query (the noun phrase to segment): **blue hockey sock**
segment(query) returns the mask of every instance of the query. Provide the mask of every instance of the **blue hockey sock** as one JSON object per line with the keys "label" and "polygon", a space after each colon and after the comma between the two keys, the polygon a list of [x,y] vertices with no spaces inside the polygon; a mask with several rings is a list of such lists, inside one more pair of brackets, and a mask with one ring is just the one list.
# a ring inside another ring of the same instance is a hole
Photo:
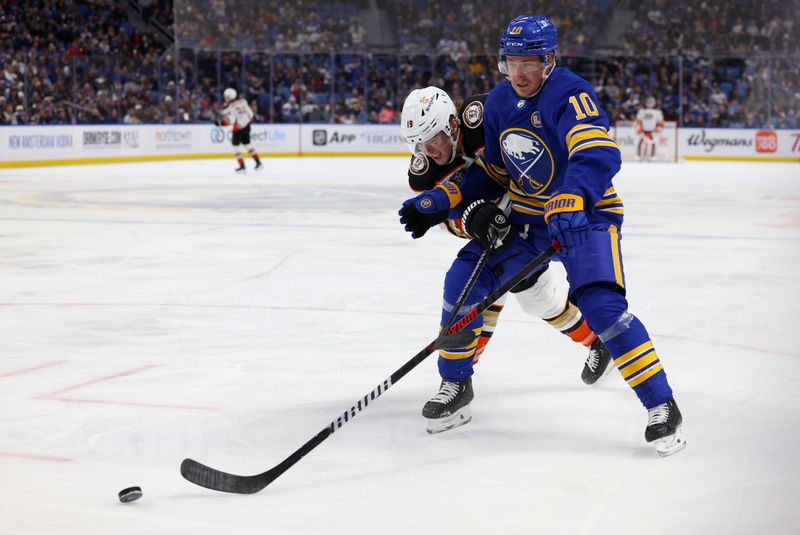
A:
{"label": "blue hockey sock", "polygon": [[643,324],[633,315],[626,312],[619,320],[600,336],[609,352],[613,356],[615,364],[623,377],[636,394],[644,406],[648,409],[665,402],[673,396],[672,390],[667,380],[666,374],[656,352],[652,342]]}
{"label": "blue hockey sock", "polygon": [[627,311],[627,302],[624,296],[612,286],[596,285],[579,289],[576,295],[579,307],[590,326],[599,336],[614,359],[616,366],[627,383],[634,391],[644,406],[648,409],[665,402],[673,396],[672,390],[667,380],[666,374],[648,334],[642,322]]}

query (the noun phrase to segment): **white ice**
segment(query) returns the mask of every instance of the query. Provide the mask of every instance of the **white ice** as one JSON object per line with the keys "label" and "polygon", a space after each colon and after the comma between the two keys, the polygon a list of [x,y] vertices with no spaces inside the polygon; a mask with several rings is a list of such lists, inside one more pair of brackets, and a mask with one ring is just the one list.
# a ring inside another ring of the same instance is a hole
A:
{"label": "white ice", "polygon": [[[585,351],[540,321],[525,316],[512,297],[476,373],[472,423],[444,434],[429,436],[419,410],[440,384],[433,355],[261,493],[249,496],[218,493],[187,483],[177,471],[188,456],[233,473],[254,474],[276,465],[436,337],[443,276],[461,242],[437,229],[415,241],[397,223],[396,209],[410,194],[405,183],[406,158],[266,159],[266,173],[236,176],[232,159],[0,170],[0,533],[5,534],[494,534],[800,534],[800,339],[796,322],[800,314],[800,167],[796,164],[711,163],[627,164],[614,182],[625,202],[624,255],[631,310],[648,326],[684,414],[688,448],[662,459],[643,440],[647,414],[616,371],[600,387],[584,387],[579,377]],[[132,484],[143,487],[144,497],[131,505],[118,503],[117,491]]]}

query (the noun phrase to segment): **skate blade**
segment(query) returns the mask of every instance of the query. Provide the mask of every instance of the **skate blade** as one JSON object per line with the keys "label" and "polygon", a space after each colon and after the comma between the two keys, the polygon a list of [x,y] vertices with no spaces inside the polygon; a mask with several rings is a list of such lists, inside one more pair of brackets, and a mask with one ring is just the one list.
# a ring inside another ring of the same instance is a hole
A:
{"label": "skate blade", "polygon": [[470,422],[472,418],[469,406],[467,406],[460,409],[448,417],[433,419],[427,419],[428,424],[426,430],[428,434],[436,434],[462,426]]}
{"label": "skate blade", "polygon": [[674,434],[657,440],[653,442],[657,452],[662,457],[666,457],[674,454],[684,449],[687,445],[682,425],[679,425]]}

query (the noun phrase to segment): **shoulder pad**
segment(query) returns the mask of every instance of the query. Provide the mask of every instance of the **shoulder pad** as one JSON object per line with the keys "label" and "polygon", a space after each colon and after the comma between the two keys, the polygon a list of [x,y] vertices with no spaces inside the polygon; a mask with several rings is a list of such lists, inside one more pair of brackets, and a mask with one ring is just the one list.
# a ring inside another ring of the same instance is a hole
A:
{"label": "shoulder pad", "polygon": [[488,94],[482,94],[469,97],[463,102],[460,114],[461,124],[465,126],[468,129],[477,129],[483,124],[483,117],[484,105],[487,95]]}
{"label": "shoulder pad", "polygon": [[432,189],[444,180],[450,177],[453,173],[464,165],[465,161],[460,157],[455,158],[452,163],[445,165],[439,165],[425,155],[417,153],[413,155],[409,166],[408,175],[409,185],[413,191],[420,192]]}
{"label": "shoulder pad", "polygon": [[485,146],[483,122],[484,116],[484,104],[486,100],[487,94],[483,94],[470,97],[464,101],[460,114],[461,131],[463,136],[463,145],[466,156],[474,158],[476,153]]}

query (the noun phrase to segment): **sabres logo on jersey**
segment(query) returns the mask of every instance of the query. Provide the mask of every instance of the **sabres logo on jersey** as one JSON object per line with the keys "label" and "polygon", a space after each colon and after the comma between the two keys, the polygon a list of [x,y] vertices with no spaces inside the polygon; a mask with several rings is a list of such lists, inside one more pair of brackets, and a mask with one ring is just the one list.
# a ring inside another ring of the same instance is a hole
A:
{"label": "sabres logo on jersey", "polygon": [[531,195],[539,194],[548,186],[554,175],[554,163],[551,151],[540,137],[526,129],[518,128],[512,128],[503,132],[500,137],[500,143],[503,159],[518,188],[526,194]]}

